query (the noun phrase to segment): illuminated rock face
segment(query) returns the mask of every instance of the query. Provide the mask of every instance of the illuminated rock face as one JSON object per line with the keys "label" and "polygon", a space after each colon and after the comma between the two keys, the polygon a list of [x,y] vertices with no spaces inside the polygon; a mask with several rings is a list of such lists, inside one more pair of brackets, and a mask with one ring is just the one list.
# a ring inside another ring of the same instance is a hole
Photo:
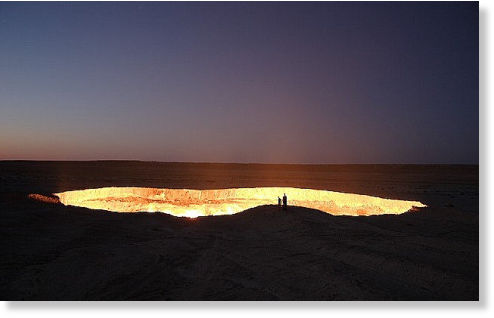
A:
{"label": "illuminated rock face", "polygon": [[289,206],[300,206],[320,210],[333,215],[349,215],[353,216],[364,215],[400,214],[408,211],[415,207],[426,207],[421,202],[385,199],[371,196],[319,190],[279,187],[249,188],[239,188],[211,190],[166,189],[127,187],[109,187],[105,188],[91,189],[64,192],[55,194],[63,204],[68,205],[119,212],[162,212],[177,216],[193,217],[202,216],[234,214],[260,205],[277,204],[278,197],[282,197],[286,192]]}

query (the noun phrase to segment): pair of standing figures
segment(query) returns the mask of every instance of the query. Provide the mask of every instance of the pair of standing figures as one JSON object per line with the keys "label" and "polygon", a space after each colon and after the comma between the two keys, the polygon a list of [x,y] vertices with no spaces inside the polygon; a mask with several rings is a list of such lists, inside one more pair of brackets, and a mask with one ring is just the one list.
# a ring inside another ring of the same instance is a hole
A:
{"label": "pair of standing figures", "polygon": [[278,199],[278,207],[282,207],[281,206],[283,202],[283,210],[287,210],[287,197],[285,193],[282,200],[279,196]]}

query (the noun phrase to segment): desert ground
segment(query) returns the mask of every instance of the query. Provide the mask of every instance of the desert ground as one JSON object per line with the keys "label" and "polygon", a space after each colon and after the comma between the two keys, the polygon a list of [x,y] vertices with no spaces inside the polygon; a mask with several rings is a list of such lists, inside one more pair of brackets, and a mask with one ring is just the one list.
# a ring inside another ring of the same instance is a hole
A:
{"label": "desert ground", "polygon": [[[271,165],[249,164],[196,164],[120,161],[65,162],[1,161],[0,166],[0,213],[1,217],[0,298],[4,300],[479,300],[479,166],[455,165]],[[110,186],[186,189],[215,189],[247,187],[295,187],[371,195],[391,199],[418,200],[428,207],[398,215],[362,216],[335,216],[316,210],[290,206],[286,212],[273,205],[263,205],[232,215],[191,218],[180,218],[161,213],[117,213],[33,200],[27,197],[32,193],[47,195],[67,191]]]}

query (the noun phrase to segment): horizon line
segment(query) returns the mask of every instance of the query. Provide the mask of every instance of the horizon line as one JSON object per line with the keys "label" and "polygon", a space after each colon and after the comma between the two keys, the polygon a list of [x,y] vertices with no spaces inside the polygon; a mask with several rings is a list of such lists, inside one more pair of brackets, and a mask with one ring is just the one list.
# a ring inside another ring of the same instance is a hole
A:
{"label": "horizon line", "polygon": [[227,162],[195,161],[170,161],[148,160],[124,159],[97,159],[75,160],[38,159],[0,159],[0,162],[131,162],[154,163],[183,164],[226,164],[249,165],[312,165],[316,166],[329,165],[464,165],[479,166],[479,162],[475,163],[277,163],[255,162]]}

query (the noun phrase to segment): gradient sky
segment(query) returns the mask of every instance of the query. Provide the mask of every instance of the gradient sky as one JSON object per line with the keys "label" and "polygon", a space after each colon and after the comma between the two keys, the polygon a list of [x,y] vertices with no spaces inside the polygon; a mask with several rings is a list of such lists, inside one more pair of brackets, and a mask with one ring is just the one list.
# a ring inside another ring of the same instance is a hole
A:
{"label": "gradient sky", "polygon": [[125,159],[175,161],[296,163],[478,163],[478,106],[478,3],[442,3],[0,3],[0,159],[43,159],[58,160]]}

